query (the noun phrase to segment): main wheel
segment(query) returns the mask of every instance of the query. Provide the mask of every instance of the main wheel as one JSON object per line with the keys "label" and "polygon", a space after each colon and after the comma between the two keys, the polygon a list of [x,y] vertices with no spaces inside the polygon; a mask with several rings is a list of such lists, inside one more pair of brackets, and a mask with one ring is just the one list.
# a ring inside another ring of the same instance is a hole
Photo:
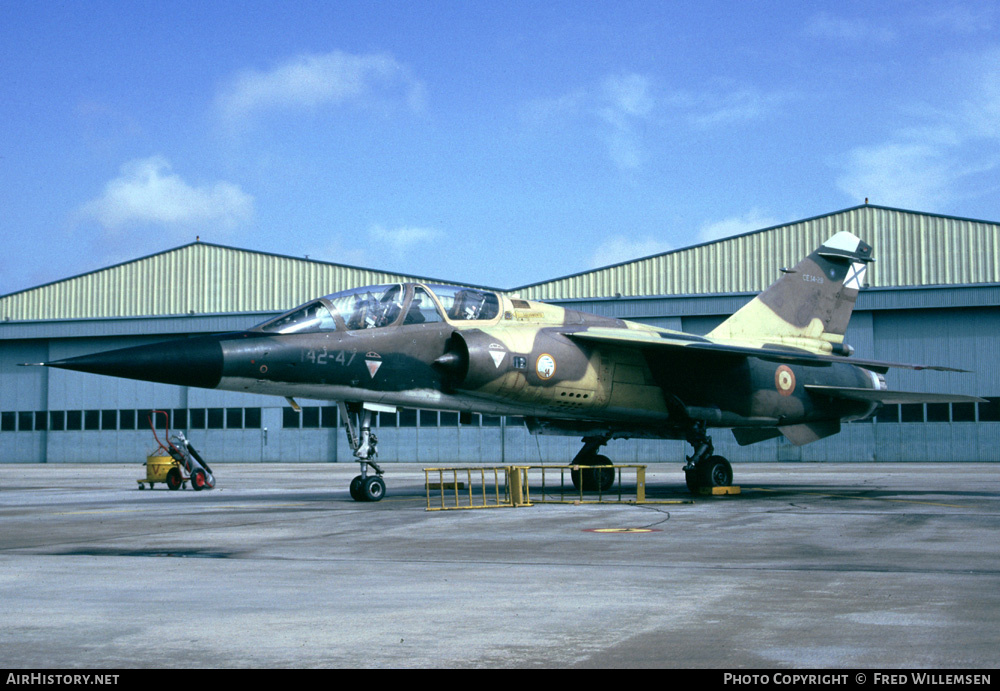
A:
{"label": "main wheel", "polygon": [[693,468],[687,468],[684,470],[686,483],[688,490],[693,494],[698,494],[700,489],[697,467]]}
{"label": "main wheel", "polygon": [[361,488],[361,493],[364,501],[368,501],[375,502],[379,501],[384,497],[386,489],[384,481],[379,476],[371,476],[364,481]]}
{"label": "main wheel", "polygon": [[[615,479],[615,469],[610,467],[594,467],[571,471],[571,476],[574,488],[579,490],[582,481],[583,491],[599,491],[606,492],[613,486]],[[587,461],[578,463],[582,466],[611,466],[612,462],[606,456],[597,455]]]}
{"label": "main wheel", "polygon": [[726,487],[732,485],[733,473],[731,465],[724,457],[715,455],[702,460],[696,466],[695,473],[698,477],[698,483],[700,487]]}

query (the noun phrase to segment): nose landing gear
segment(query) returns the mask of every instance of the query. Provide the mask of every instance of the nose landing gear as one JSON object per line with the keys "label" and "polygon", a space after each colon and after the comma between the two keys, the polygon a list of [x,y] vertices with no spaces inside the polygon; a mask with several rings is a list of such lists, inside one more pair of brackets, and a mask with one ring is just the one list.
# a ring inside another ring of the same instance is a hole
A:
{"label": "nose landing gear", "polygon": [[[372,411],[364,408],[360,403],[339,403],[340,412],[351,447],[360,465],[360,474],[351,481],[349,489],[351,497],[356,501],[378,502],[385,496],[386,486],[382,476],[385,471],[376,463],[378,438],[371,430]],[[356,417],[360,422],[360,436],[356,432],[354,423]],[[375,475],[368,475],[369,466],[375,471]]]}

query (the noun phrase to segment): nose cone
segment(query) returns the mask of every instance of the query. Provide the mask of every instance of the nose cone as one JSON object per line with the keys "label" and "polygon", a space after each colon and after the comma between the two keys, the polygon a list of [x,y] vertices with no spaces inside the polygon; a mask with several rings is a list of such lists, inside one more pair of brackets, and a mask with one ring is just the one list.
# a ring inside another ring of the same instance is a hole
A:
{"label": "nose cone", "polygon": [[47,366],[90,373],[176,385],[209,388],[217,387],[221,379],[223,367],[223,353],[218,336],[182,339],[109,351],[45,363]]}

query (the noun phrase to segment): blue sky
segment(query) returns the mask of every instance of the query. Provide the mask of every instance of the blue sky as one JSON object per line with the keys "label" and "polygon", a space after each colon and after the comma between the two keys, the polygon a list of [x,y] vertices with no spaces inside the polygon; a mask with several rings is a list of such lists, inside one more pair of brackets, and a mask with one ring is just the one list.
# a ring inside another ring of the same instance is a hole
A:
{"label": "blue sky", "polygon": [[3,0],[0,5],[0,231],[0,295],[202,239],[237,247],[510,288],[863,203],[1000,221],[1000,7],[994,2],[595,2],[361,1],[285,2],[75,2]]}

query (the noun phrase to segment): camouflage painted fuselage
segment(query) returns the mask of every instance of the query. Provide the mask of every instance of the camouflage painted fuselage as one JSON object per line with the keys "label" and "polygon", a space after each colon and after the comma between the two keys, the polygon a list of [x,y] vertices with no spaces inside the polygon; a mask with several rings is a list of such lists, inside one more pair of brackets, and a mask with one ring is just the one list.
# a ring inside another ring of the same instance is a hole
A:
{"label": "camouflage painted fuselage", "polygon": [[873,376],[856,366],[827,362],[815,367],[688,349],[664,353],[653,347],[591,342],[573,337],[595,330],[629,330],[645,336],[708,342],[703,338],[543,304],[501,297],[503,309],[489,322],[401,324],[375,329],[275,335],[252,330],[220,340],[224,364],[218,389],[314,399],[355,401],[394,406],[524,416],[535,432],[681,438],[692,416],[705,421],[709,427],[773,427],[864,416],[872,410],[871,404],[812,397],[801,384],[812,383],[851,387],[873,387]]}

